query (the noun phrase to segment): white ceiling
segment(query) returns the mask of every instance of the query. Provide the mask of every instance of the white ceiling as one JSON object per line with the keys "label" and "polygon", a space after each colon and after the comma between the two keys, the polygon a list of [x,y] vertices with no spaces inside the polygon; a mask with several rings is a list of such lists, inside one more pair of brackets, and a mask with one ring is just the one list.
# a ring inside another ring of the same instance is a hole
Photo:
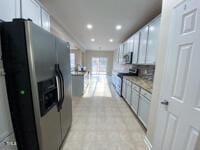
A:
{"label": "white ceiling", "polygon": [[[112,50],[117,48],[120,42],[124,40],[144,25],[149,21],[160,13],[162,0],[42,0],[44,4],[51,13],[73,37],[76,41],[80,47],[82,47],[87,50]],[[122,24],[122,31],[116,31],[114,27],[118,24]],[[85,27],[89,23],[93,25],[93,29],[89,30]],[[89,40],[94,37],[96,40],[94,43]],[[113,43],[108,42],[110,38],[114,39]]]}

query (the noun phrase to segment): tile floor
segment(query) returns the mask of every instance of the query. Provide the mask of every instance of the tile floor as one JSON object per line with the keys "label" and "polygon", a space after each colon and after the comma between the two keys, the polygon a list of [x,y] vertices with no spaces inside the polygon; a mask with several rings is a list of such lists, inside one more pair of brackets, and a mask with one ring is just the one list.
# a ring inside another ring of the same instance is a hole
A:
{"label": "tile floor", "polygon": [[145,131],[144,130],[126,104],[116,93],[112,86],[108,77],[104,76],[93,76],[90,84],[87,91],[84,96],[80,98],[76,97],[73,98],[73,120],[71,129],[67,138],[63,146],[62,150],[145,150],[147,149],[144,142]]}

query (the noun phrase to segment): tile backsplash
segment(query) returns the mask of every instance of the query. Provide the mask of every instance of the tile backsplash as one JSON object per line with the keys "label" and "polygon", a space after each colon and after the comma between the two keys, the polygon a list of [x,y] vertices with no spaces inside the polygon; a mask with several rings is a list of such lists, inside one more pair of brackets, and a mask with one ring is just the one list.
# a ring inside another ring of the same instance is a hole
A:
{"label": "tile backsplash", "polygon": [[139,70],[139,76],[149,80],[153,80],[155,71],[155,66],[153,65],[134,65],[130,64],[126,65],[114,64],[114,71],[121,72],[129,72],[129,69],[134,68],[138,68]]}
{"label": "tile backsplash", "polygon": [[153,65],[134,65],[131,67],[137,67],[139,70],[139,76],[140,76],[149,80],[153,80],[155,71],[155,66]]}

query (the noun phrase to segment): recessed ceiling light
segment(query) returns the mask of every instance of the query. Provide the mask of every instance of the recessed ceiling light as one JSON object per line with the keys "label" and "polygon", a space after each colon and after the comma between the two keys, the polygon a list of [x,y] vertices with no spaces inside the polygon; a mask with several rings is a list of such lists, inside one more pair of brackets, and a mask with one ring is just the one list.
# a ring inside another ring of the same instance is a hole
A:
{"label": "recessed ceiling light", "polygon": [[90,40],[93,42],[95,42],[95,39],[93,38]]}
{"label": "recessed ceiling light", "polygon": [[117,25],[116,28],[116,30],[121,30],[122,28],[122,26],[121,25]]}
{"label": "recessed ceiling light", "polygon": [[108,41],[112,43],[114,40],[112,39],[108,39],[110,40]]}
{"label": "recessed ceiling light", "polygon": [[93,25],[91,24],[87,24],[87,26],[85,26],[89,29],[92,29],[93,27]]}

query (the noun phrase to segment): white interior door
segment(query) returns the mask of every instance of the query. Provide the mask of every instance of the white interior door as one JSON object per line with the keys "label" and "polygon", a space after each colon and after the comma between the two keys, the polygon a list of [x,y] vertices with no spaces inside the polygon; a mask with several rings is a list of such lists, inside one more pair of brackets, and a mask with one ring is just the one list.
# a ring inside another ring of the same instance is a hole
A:
{"label": "white interior door", "polygon": [[197,150],[196,146],[197,140],[199,136],[200,124],[200,71],[199,67],[200,63],[200,0],[189,0],[175,7],[173,11],[173,17],[170,35],[170,42],[166,58],[167,60],[165,67],[165,72],[162,90],[163,91],[161,97],[160,102],[165,101],[170,103],[168,105],[164,105],[160,104],[158,115],[159,114],[157,122],[157,129],[154,141],[153,150]]}

